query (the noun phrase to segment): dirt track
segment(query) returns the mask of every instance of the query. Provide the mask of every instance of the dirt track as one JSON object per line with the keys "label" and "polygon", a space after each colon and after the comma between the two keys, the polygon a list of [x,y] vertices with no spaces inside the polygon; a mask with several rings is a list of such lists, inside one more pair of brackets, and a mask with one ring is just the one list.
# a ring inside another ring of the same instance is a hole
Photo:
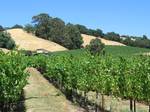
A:
{"label": "dirt track", "polygon": [[51,84],[35,69],[34,68],[30,68],[27,70],[30,74],[30,76],[28,82],[29,83],[24,89],[25,100],[25,104],[26,112],[83,112],[83,109],[80,108],[74,105],[66,99],[64,95]]}

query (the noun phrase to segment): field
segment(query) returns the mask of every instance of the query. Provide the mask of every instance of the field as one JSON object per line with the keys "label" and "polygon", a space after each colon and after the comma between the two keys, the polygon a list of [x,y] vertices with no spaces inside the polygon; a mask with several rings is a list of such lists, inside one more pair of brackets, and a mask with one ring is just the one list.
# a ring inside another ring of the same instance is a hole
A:
{"label": "field", "polygon": [[[126,46],[106,46],[105,49],[106,54],[114,56],[128,56],[141,54],[145,53],[149,53],[150,51],[150,49],[141,48]],[[77,50],[64,51],[54,52],[54,54],[56,54],[60,55],[67,54],[80,55],[85,54],[85,50],[83,49],[79,49]]]}

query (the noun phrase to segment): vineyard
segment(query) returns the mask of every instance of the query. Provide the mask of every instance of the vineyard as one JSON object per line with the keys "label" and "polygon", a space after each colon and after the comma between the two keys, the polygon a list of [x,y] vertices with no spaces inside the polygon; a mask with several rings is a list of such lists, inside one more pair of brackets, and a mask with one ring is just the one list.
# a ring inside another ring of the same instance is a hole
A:
{"label": "vineyard", "polygon": [[[130,107],[129,107],[132,112],[136,112],[136,102],[141,102],[147,105],[150,105],[150,62],[150,56],[140,56],[136,55],[129,57],[116,57],[107,55],[103,56],[93,56],[85,52],[83,55],[72,55],[74,54],[66,55],[56,55],[46,56],[42,55],[34,56],[29,57],[17,52],[12,52],[5,54],[1,52],[0,55],[0,75],[1,73],[0,82],[0,92],[1,90],[0,99],[0,105],[3,112],[5,112],[5,109],[10,109],[12,103],[16,103],[22,95],[22,89],[27,83],[28,74],[24,71],[28,67],[33,67],[38,69],[44,76],[64,93],[69,100],[78,102],[81,106],[83,105],[88,111],[88,97],[87,93],[92,92],[96,93],[95,96],[96,100],[93,102],[95,110],[97,112],[101,109],[101,110],[105,110],[104,105],[105,100],[103,95],[130,100]],[[97,103],[99,99],[101,96],[101,102]],[[146,111],[150,112],[150,108]],[[82,100],[80,96],[84,97]]]}
{"label": "vineyard", "polygon": [[11,111],[8,109],[14,109],[13,107],[20,98],[22,93],[23,88],[27,83],[27,78],[28,74],[24,71],[26,68],[27,67],[25,63],[24,62],[24,57],[21,53],[15,52],[11,52],[7,54],[7,55],[2,52],[0,52],[0,110],[3,112]]}

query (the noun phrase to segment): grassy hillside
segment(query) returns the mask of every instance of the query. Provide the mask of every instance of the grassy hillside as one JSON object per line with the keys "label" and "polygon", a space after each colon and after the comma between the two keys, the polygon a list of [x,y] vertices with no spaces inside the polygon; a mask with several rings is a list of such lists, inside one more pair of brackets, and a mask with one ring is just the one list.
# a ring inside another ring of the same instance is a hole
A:
{"label": "grassy hillside", "polygon": [[37,37],[24,31],[23,29],[11,29],[6,31],[11,34],[11,36],[15,42],[16,44],[19,48],[20,49],[22,49],[34,51],[38,49],[44,49],[51,52],[56,51],[62,51],[67,50],[67,49],[60,45],[56,43],[43,39]]}
{"label": "grassy hillside", "polygon": [[[103,38],[98,37],[102,42],[103,43],[106,45],[120,46],[126,46],[123,44],[115,41],[107,40]],[[84,48],[86,45],[90,45],[89,44],[92,39],[96,39],[97,37],[89,35],[83,34],[82,35],[84,44],[83,42],[83,44]]]}
{"label": "grassy hillside", "polygon": [[[112,55],[115,56],[129,56],[139,54],[146,53],[150,52],[150,49],[141,48],[126,46],[106,46],[105,48],[106,54]],[[58,54],[61,55],[66,54],[81,55],[85,53],[85,49],[79,49],[77,50],[63,51],[53,53],[56,55]]]}

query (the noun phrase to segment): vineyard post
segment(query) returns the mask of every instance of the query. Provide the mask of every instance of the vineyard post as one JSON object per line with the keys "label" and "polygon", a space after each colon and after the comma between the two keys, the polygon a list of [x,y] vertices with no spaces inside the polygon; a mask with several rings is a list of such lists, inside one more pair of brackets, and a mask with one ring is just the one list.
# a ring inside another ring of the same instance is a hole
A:
{"label": "vineyard post", "polygon": [[88,92],[84,91],[84,96],[85,100],[84,101],[85,107],[87,107],[87,93]]}
{"label": "vineyard post", "polygon": [[136,112],[136,100],[134,100],[134,112]]}
{"label": "vineyard post", "polygon": [[104,108],[105,104],[104,94],[102,94],[102,106],[101,106],[103,111],[105,110],[105,106]]}
{"label": "vineyard post", "polygon": [[134,100],[130,99],[130,112],[133,112],[133,101]]}
{"label": "vineyard post", "polygon": [[96,97],[95,108],[95,112],[99,112],[98,99],[99,101],[99,94],[96,90]]}
{"label": "vineyard post", "polygon": [[150,102],[149,104],[149,112],[150,112]]}

